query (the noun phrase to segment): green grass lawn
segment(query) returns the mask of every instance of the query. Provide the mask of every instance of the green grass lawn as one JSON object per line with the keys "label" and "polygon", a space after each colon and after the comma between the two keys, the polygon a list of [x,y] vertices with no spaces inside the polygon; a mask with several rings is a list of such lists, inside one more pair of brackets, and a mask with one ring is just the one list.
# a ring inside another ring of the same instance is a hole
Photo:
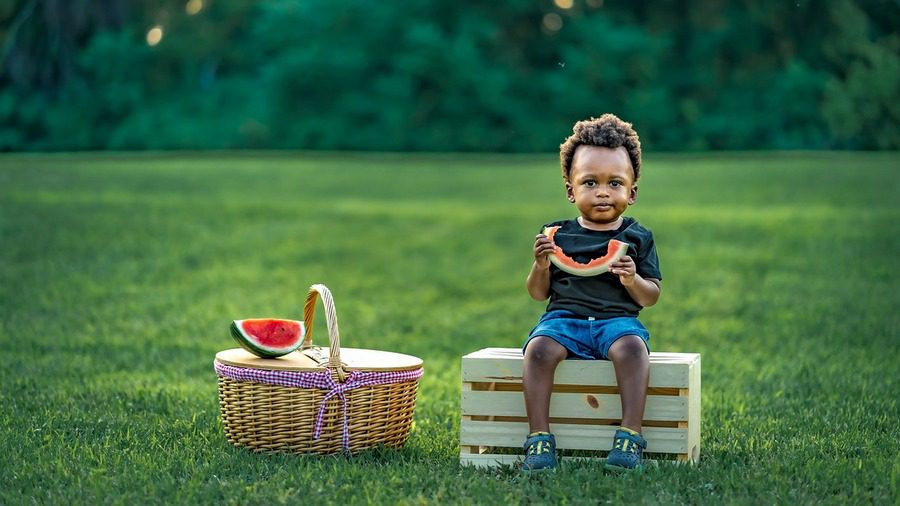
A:
{"label": "green grass lawn", "polygon": [[[54,504],[509,503],[898,503],[900,478],[900,351],[897,259],[900,252],[900,154],[832,153],[647,156],[634,216],[655,232],[664,277],[661,301],[641,314],[655,351],[701,352],[703,356],[703,448],[698,467],[662,465],[641,475],[613,476],[594,463],[572,463],[553,476],[528,479],[512,469],[478,470],[458,465],[460,355],[488,346],[518,346],[544,308],[524,290],[534,236],[544,222],[575,215],[566,201],[555,156],[502,156],[317,154],[3,155],[0,164],[0,504]],[[369,451],[351,458],[254,454],[228,444],[219,421],[213,358],[217,351],[235,346],[227,330],[231,319],[266,316],[300,318],[307,286],[320,281],[334,292],[344,346],[397,351],[423,357],[426,366],[410,441],[401,451]]]}

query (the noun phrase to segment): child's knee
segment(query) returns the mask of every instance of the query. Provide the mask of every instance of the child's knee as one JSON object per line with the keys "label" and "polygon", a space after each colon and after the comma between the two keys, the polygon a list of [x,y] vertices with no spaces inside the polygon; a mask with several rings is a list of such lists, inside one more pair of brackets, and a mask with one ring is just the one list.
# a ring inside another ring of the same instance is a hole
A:
{"label": "child's knee", "polygon": [[562,345],[550,338],[543,336],[539,336],[532,339],[528,344],[525,351],[524,358],[525,362],[540,366],[556,365],[564,359],[567,355],[567,350]]}
{"label": "child's knee", "polygon": [[610,358],[614,360],[620,359],[625,360],[649,360],[649,354],[646,343],[638,336],[634,335],[627,335],[620,338],[610,347],[609,354]]}

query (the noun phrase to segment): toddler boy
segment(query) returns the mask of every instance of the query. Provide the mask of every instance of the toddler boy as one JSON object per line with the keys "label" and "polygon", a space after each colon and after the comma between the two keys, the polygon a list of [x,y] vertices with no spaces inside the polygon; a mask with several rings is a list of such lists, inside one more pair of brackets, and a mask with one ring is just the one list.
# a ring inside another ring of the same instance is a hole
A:
{"label": "toddler boy", "polygon": [[[524,347],[523,386],[530,431],[525,443],[524,472],[557,468],[555,439],[549,428],[549,407],[555,369],[566,358],[612,360],[621,397],[622,419],[605,466],[613,470],[639,470],[643,468],[643,451],[647,444],[641,434],[649,372],[649,333],[637,318],[641,309],[655,304],[659,298],[661,275],[652,233],[634,219],[622,215],[636,200],[641,166],[641,149],[639,137],[630,124],[611,114],[575,123],[572,133],[560,147],[561,168],[568,200],[578,209],[579,217],[545,224],[559,227],[552,243],[544,234],[538,234],[533,245],[534,262],[527,279],[527,289],[532,298],[540,301],[549,300],[546,310],[530,333]],[[549,255],[558,245],[565,254],[581,263],[604,256],[612,239],[628,243],[627,255],[612,264],[608,272],[584,277],[565,272],[549,262]]]}

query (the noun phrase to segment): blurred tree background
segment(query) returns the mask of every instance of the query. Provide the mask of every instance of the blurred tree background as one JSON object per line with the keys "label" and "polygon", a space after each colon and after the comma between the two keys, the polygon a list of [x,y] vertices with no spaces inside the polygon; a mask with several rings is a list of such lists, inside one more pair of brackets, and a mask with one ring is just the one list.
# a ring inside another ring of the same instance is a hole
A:
{"label": "blurred tree background", "polygon": [[634,123],[646,145],[654,150],[782,149],[900,149],[900,2],[893,0],[745,0],[734,2],[707,0],[505,0],[500,2],[315,0],[0,0],[0,150],[286,149],[533,152],[555,150],[575,120],[611,111]]}

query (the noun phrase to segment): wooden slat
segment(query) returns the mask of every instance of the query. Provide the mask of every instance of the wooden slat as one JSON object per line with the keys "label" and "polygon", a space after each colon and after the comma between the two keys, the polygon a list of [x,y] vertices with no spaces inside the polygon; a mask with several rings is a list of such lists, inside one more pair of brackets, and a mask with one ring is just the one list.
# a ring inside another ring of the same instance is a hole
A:
{"label": "wooden slat", "polygon": [[[503,465],[512,465],[518,467],[522,464],[523,456],[504,454],[493,454],[486,453],[482,454],[460,454],[460,463],[463,465],[470,465],[481,468],[492,467]],[[571,462],[604,462],[606,457],[563,456],[560,461],[563,466]],[[676,465],[681,462],[677,460],[657,460],[650,458],[645,458],[644,463],[645,467],[654,467],[664,463],[671,465]]]}
{"label": "wooden slat", "polygon": [[688,439],[689,445],[689,454],[691,462],[695,463],[699,462],[699,458],[701,446],[701,362],[698,356],[696,363],[692,366],[690,376],[689,407],[689,435]]}
{"label": "wooden slat", "polygon": [[[476,467],[493,467],[501,465],[513,465],[517,466],[521,465],[523,456],[512,455],[492,454],[460,454],[460,461],[462,465],[472,465]],[[564,462],[579,461],[601,461],[606,459],[598,457],[563,457]]]}
{"label": "wooden slat", "polygon": [[[475,454],[486,453],[486,451],[480,451],[483,449],[487,450],[487,447],[475,446],[468,446],[460,445],[460,449],[461,453],[470,453]],[[468,383],[462,383],[462,391],[472,391],[472,385]],[[461,424],[472,420],[472,416],[462,415],[461,418]]]}
{"label": "wooden slat", "polygon": [[[585,394],[559,393],[551,396],[550,413],[551,417],[622,419],[620,397],[614,394]],[[462,391],[461,412],[463,416],[526,416],[522,393],[516,392]],[[659,421],[688,421],[688,398],[673,396],[647,396],[644,419]]]}
{"label": "wooden slat", "polygon": [[[487,348],[464,356],[462,360],[462,381],[470,382],[522,383],[522,354],[519,348]],[[651,352],[650,357],[650,387],[667,388],[687,388],[690,382],[689,373],[690,365],[699,360],[699,353],[679,353]],[[602,360],[565,360],[557,367],[554,382],[562,384],[609,386],[616,385],[615,373],[611,362]]]}
{"label": "wooden slat", "polygon": [[[552,392],[557,393],[589,393],[612,394],[619,394],[618,386],[578,385],[574,385],[555,383],[553,385]],[[464,385],[470,385],[470,390],[483,391],[487,390],[494,391],[508,391],[523,392],[523,385],[520,383],[486,383],[474,382],[476,383],[465,382]],[[688,389],[651,387],[647,389],[647,395],[671,395],[675,396],[682,395],[682,391],[686,391]]]}
{"label": "wooden slat", "polygon": [[[587,418],[577,418],[549,417],[549,423],[552,425],[557,424],[590,425],[599,426],[603,425],[618,426],[621,420],[617,419]],[[528,422],[527,416],[465,416],[462,418],[478,421],[522,422]],[[689,422],[662,421],[642,420],[643,427],[682,428],[687,426]]]}
{"label": "wooden slat", "polygon": [[[478,445],[520,449],[529,430],[527,422],[501,422],[462,420],[460,428],[460,445],[465,446]],[[613,437],[617,427],[613,426],[591,426],[564,424],[551,424],[551,431],[555,435],[558,449],[567,449],[609,451],[612,445]],[[647,452],[662,453],[688,453],[688,429],[645,427],[642,433],[648,442]]]}
{"label": "wooden slat", "polygon": [[[464,358],[522,358],[522,350],[518,348],[499,348],[494,347],[490,348],[486,348],[464,355]],[[700,357],[698,353],[668,352],[663,352],[655,351],[650,353],[651,361],[656,362],[691,363]]]}

